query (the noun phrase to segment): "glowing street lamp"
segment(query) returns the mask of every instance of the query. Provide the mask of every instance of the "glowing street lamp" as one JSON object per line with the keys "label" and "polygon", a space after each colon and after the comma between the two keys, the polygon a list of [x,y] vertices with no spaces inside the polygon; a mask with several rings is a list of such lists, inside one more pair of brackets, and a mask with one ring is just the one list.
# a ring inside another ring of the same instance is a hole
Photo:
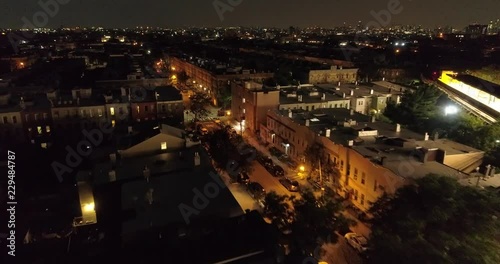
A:
{"label": "glowing street lamp", "polygon": [[305,170],[305,166],[303,165],[302,164],[299,168],[301,172],[304,172]]}
{"label": "glowing street lamp", "polygon": [[455,106],[451,105],[446,107],[445,108],[445,115],[453,115],[458,113],[458,108]]}
{"label": "glowing street lamp", "polygon": [[90,204],[85,204],[83,208],[84,210],[84,212],[93,212],[95,208],[95,204],[93,203],[88,203]]}

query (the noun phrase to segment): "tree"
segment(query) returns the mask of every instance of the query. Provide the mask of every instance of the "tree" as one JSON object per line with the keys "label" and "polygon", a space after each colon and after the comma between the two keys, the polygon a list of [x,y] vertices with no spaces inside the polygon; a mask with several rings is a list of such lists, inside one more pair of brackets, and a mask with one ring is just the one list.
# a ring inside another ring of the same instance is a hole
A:
{"label": "tree", "polygon": [[311,169],[319,168],[319,163],[320,161],[324,162],[325,152],[324,147],[315,142],[315,143],[308,145],[304,153],[305,159]]}
{"label": "tree", "polygon": [[210,112],[205,108],[210,104],[210,100],[209,96],[200,92],[197,92],[190,97],[190,106],[189,108],[191,112],[195,115],[195,121],[199,119],[200,118],[207,117]]}
{"label": "tree", "polygon": [[290,196],[279,196],[276,192],[272,191],[272,192],[266,194],[264,201],[264,216],[270,219],[273,224],[278,227],[279,230],[282,231],[288,230],[290,228],[289,221],[292,215],[291,207],[289,203]]}
{"label": "tree", "polygon": [[181,71],[178,75],[177,78],[180,83],[185,84],[186,84],[186,83],[189,78],[189,77],[185,71]]}
{"label": "tree", "polygon": [[420,126],[428,120],[436,116],[438,109],[436,102],[442,94],[436,87],[428,85],[422,85],[414,91],[405,91],[401,99],[401,103],[398,105],[392,104],[388,104],[387,108],[384,114],[390,118],[395,122],[416,127]]}
{"label": "tree", "polygon": [[337,243],[337,237],[333,234],[337,231],[341,231],[347,229],[353,222],[344,217],[341,212],[343,208],[340,202],[332,199],[329,195],[318,199],[316,198],[311,190],[307,189],[301,192],[301,199],[291,199],[294,209],[294,214],[292,228],[293,234],[297,247],[310,253],[314,250],[318,243],[322,244],[326,242]]}
{"label": "tree", "polygon": [[456,180],[448,177],[430,175],[423,178],[416,180],[415,184],[404,186],[393,195],[384,195],[369,209],[373,216],[372,223],[372,233],[370,241],[370,248],[367,253],[371,263],[500,263],[500,223],[497,219],[500,215],[500,196],[498,191],[476,189],[460,185]]}

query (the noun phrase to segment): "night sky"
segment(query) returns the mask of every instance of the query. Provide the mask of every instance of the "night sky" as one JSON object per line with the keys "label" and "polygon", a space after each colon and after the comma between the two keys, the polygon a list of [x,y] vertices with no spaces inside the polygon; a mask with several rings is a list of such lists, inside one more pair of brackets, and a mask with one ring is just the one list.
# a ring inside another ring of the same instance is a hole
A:
{"label": "night sky", "polygon": [[[349,24],[356,24],[360,20],[364,24],[375,19],[369,11],[387,10],[388,2],[397,0],[232,0],[235,4],[241,2],[232,12],[225,12],[221,20],[214,7],[213,2],[227,3],[231,0],[74,0],[41,0],[41,2],[51,2],[56,1],[67,4],[61,5],[59,10],[53,17],[49,16],[48,23],[42,20],[38,24],[34,24],[33,14],[45,10],[38,4],[39,0],[1,0],[0,5],[0,28],[20,28],[24,26],[23,17],[36,26],[56,27],[65,26],[92,26],[115,27],[155,26],[168,27],[195,26],[273,26],[280,27],[297,26],[301,27],[310,26],[331,27],[341,25],[345,22]],[[391,23],[396,24],[419,24],[425,27],[445,26],[449,25],[461,29],[468,24],[476,22],[481,23],[487,23],[491,20],[500,18],[500,0],[399,0],[403,9],[401,13],[392,16]]]}

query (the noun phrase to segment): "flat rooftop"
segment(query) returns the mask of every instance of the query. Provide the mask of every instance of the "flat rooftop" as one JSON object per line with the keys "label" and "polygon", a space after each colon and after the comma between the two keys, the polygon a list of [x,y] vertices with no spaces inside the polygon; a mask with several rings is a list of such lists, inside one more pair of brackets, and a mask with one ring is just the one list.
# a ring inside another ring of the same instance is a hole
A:
{"label": "flat rooftop", "polygon": [[[461,178],[467,175],[445,165],[435,161],[424,162],[420,161],[424,151],[438,149],[444,151],[447,156],[472,153],[482,153],[482,151],[473,148],[447,139],[434,139],[432,135],[426,140],[424,135],[412,131],[393,124],[376,121],[372,122],[370,117],[352,111],[348,109],[334,108],[332,109],[318,109],[314,111],[306,112],[292,111],[292,120],[296,123],[303,126],[308,122],[311,130],[324,137],[329,133],[328,137],[332,142],[345,146],[350,146],[360,154],[374,163],[387,168],[399,175],[411,177],[422,177],[430,173],[437,173],[454,177]],[[408,174],[400,168],[404,162],[411,164],[412,172]],[[283,116],[289,116],[288,110],[274,110]]]}
{"label": "flat rooftop", "polygon": [[346,98],[356,97],[379,96],[387,96],[392,94],[399,95],[403,94],[406,88],[402,86],[394,84],[395,85],[386,85],[387,82],[384,83],[380,83],[384,85],[382,85],[371,83],[373,84],[359,84],[341,83],[339,87],[337,84],[316,84],[315,86],[319,89],[326,92],[331,94],[335,94],[338,96],[343,97],[345,93]]}

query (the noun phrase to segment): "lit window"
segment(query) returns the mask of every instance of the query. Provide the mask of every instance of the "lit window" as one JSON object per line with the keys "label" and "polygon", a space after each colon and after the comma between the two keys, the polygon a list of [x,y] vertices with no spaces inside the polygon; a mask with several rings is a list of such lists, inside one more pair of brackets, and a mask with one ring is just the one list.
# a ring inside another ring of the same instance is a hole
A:
{"label": "lit window", "polygon": [[167,142],[162,142],[161,145],[161,150],[166,150],[167,148]]}
{"label": "lit window", "polygon": [[98,116],[101,117],[102,117],[102,110],[100,109],[98,109]]}
{"label": "lit window", "polygon": [[112,122],[112,127],[115,127],[116,122],[114,121],[116,120],[112,120],[111,124]]}
{"label": "lit window", "polygon": [[3,122],[4,124],[8,124],[8,117],[4,116],[3,118]]}
{"label": "lit window", "polygon": [[244,98],[242,98],[242,103],[245,103],[246,101],[246,99]]}
{"label": "lit window", "polygon": [[49,133],[50,133],[50,126],[46,126],[46,132]]}
{"label": "lit window", "polygon": [[38,126],[37,129],[38,134],[42,134],[42,127],[40,126]]}
{"label": "lit window", "polygon": [[361,184],[365,184],[365,177],[366,179],[365,174],[364,172],[362,173]]}
{"label": "lit window", "polygon": [[110,115],[113,116],[115,115],[115,112],[114,107],[110,107]]}
{"label": "lit window", "polygon": [[246,113],[246,109],[244,107],[243,112],[244,115]]}
{"label": "lit window", "polygon": [[138,106],[136,106],[137,113],[140,113],[140,107]]}

